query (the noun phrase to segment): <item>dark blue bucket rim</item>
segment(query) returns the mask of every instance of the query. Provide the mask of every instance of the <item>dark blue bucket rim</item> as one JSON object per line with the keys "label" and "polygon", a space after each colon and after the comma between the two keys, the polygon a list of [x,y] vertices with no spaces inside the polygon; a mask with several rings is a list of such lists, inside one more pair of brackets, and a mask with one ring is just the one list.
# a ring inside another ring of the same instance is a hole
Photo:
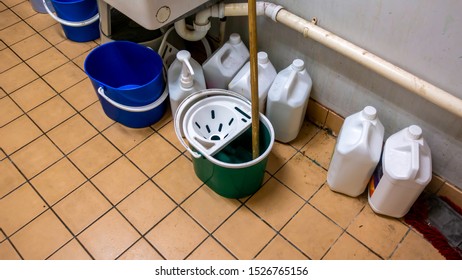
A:
{"label": "dark blue bucket rim", "polygon": [[[144,87],[148,84],[158,79],[162,74],[163,76],[165,71],[162,59],[159,54],[152,49],[148,47],[130,41],[126,41],[122,40],[123,41],[112,41],[102,44],[97,47],[92,49],[88,54],[84,62],[84,70],[89,77],[94,80],[104,89],[109,89],[123,92]],[[156,57],[160,59],[159,61],[161,65],[161,70],[148,82],[142,85],[124,85],[120,87],[114,87],[107,84],[95,78],[89,73],[87,65],[90,62],[88,62],[92,55],[95,55],[95,52],[101,51],[101,48],[107,47],[113,44],[120,44],[135,45],[138,47],[151,51],[157,55]]]}

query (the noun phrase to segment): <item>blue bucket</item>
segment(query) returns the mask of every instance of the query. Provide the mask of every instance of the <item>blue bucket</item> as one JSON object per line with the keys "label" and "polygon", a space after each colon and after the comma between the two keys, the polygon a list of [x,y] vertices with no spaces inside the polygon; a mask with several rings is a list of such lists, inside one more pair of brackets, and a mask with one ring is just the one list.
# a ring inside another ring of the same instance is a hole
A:
{"label": "blue bucket", "polygon": [[160,97],[164,88],[163,69],[163,64],[162,59],[157,52],[139,44],[127,41],[113,41],[101,45],[93,49],[87,56],[84,63],[84,68],[92,83],[96,92],[101,86],[108,97],[116,102],[129,106],[141,106],[150,104]]}
{"label": "blue bucket", "polygon": [[110,98],[105,94],[104,89],[100,87],[97,91],[99,100],[106,115],[113,120],[131,128],[140,128],[147,127],[159,121],[163,116],[166,110],[168,103],[168,91],[166,86],[162,95],[154,102],[150,104],[142,106],[128,106],[116,102]]}
{"label": "blue bucket", "polygon": [[48,5],[47,0],[42,0],[44,7],[51,16],[62,25],[62,27],[67,38],[73,41],[80,42],[85,42],[94,40],[100,37],[98,8],[96,0],[50,0],[57,15],[53,13]]}

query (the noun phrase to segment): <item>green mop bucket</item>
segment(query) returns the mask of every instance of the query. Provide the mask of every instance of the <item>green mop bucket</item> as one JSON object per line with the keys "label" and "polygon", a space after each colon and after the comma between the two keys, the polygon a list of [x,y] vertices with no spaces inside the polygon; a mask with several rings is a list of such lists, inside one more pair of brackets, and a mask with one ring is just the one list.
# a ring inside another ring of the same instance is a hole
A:
{"label": "green mop bucket", "polygon": [[[253,194],[261,188],[268,159],[269,154],[273,146],[275,138],[273,127],[270,122],[264,115],[260,113],[260,126],[259,135],[260,155],[254,159],[252,157],[252,133],[251,128],[246,129],[243,133],[218,152],[212,156],[205,154],[200,154],[194,146],[190,147],[183,140],[182,134],[180,131],[181,116],[186,99],[180,105],[175,116],[175,130],[180,141],[191,154],[194,170],[197,177],[204,183],[219,195],[228,198],[242,198]],[[229,94],[229,91],[213,89],[214,92]]]}

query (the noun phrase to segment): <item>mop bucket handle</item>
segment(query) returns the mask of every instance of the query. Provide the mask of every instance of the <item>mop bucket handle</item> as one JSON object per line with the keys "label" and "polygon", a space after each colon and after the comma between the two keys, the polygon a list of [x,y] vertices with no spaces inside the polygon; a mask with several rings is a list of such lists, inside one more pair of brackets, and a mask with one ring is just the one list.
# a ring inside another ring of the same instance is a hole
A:
{"label": "mop bucket handle", "polygon": [[141,106],[136,106],[136,107],[124,105],[116,102],[106,95],[103,88],[99,87],[97,91],[99,95],[112,105],[115,107],[124,111],[131,112],[145,112],[153,109],[157,107],[166,99],[168,95],[168,91],[166,86],[162,95],[155,101],[154,102],[147,105]]}
{"label": "mop bucket handle", "polygon": [[83,21],[75,22],[65,20],[60,18],[52,12],[48,6],[47,0],[42,0],[44,7],[47,12],[53,19],[62,24],[67,26],[74,27],[81,27],[89,25],[95,22],[99,19],[99,13],[97,13],[91,18]]}
{"label": "mop bucket handle", "polygon": [[217,95],[226,95],[235,97],[240,99],[249,104],[251,102],[243,96],[228,90],[218,89],[205,89],[207,90],[202,90],[192,94],[186,97],[179,105],[175,113],[174,121],[174,126],[177,137],[182,145],[184,146],[187,151],[189,151],[194,158],[199,158],[203,155],[192,150],[186,143],[183,139],[183,134],[180,130],[180,122],[183,116],[185,109],[187,109],[189,103],[194,101],[200,98],[204,98],[208,96]]}

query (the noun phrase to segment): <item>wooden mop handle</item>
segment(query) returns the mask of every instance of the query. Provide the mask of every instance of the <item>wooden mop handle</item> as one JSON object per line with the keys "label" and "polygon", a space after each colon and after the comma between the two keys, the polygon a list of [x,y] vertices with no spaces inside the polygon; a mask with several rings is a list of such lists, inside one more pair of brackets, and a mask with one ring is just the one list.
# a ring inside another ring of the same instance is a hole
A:
{"label": "wooden mop handle", "polygon": [[248,19],[249,41],[250,63],[251,100],[252,118],[252,154],[254,159],[259,156],[259,107],[258,84],[258,75],[257,46],[256,14],[256,0],[248,0]]}

